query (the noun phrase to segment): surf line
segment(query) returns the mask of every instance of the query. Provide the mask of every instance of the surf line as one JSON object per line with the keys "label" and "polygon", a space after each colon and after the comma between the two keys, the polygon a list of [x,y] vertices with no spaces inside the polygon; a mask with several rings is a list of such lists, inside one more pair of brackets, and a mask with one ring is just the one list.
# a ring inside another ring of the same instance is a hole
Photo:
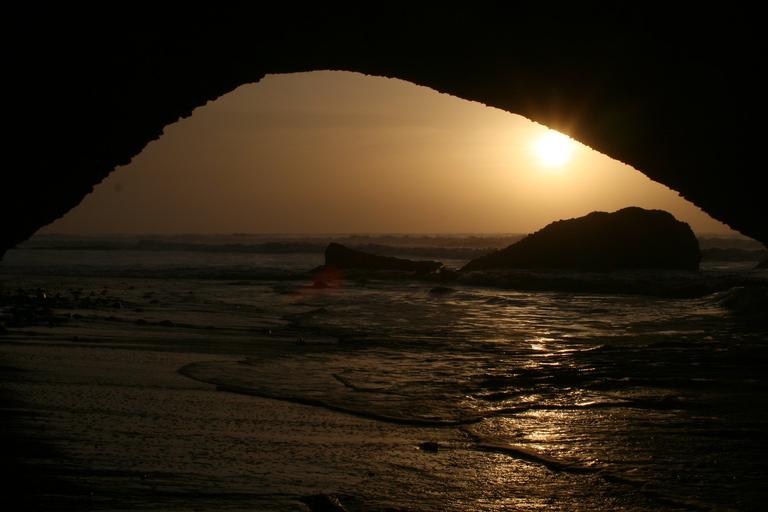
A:
{"label": "surf line", "polygon": [[601,468],[592,468],[575,464],[570,462],[565,462],[524,447],[501,442],[494,442],[489,441],[479,443],[476,445],[479,450],[505,454],[515,458],[539,464],[553,471],[557,472],[562,471],[581,474],[588,473],[598,473]]}
{"label": "surf line", "polygon": [[[592,474],[607,482],[628,486],[636,489],[648,498],[659,503],[689,509],[706,510],[705,506],[694,503],[686,502],[664,496],[659,490],[647,489],[649,482],[645,480],[636,479],[621,475],[604,467],[595,467],[585,466],[578,463],[559,460],[525,447],[504,442],[487,440],[476,443],[478,450],[508,455],[515,458],[541,465],[554,472],[564,472],[574,474]],[[466,431],[472,437],[478,437]]]}
{"label": "surf line", "polygon": [[353,384],[347,379],[338,374],[332,374],[332,377],[346,387],[359,392],[366,392],[383,394],[392,395],[396,395],[395,393],[388,391],[384,389],[376,388],[367,388]]}
{"label": "surf line", "polygon": [[358,417],[396,424],[401,424],[413,426],[440,427],[449,427],[473,424],[478,422],[484,418],[476,417],[460,420],[435,420],[415,418],[406,418],[394,416],[389,416],[337,406],[318,399],[284,396],[277,396],[251,389],[233,385],[228,385],[212,382],[216,387],[217,390],[276,400],[280,400],[298,404],[319,407],[335,412],[347,414]]}

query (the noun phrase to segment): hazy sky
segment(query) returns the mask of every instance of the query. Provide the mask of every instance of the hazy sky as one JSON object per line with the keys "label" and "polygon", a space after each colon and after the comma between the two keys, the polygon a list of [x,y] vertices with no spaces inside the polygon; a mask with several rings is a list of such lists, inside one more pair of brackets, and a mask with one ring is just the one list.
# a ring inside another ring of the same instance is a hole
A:
{"label": "hazy sky", "polygon": [[259,83],[245,86],[197,110],[189,118],[167,127],[161,139],[151,143],[129,165],[116,169],[78,207],[40,232],[165,234],[188,233],[530,233],[558,219],[582,216],[594,210],[612,211],[628,206],[665,209],[700,233],[731,231],[664,186],[653,182],[634,169],[573,142],[569,154],[548,154],[556,161],[546,161],[536,146],[547,129],[518,116],[401,81],[352,73],[331,71],[268,76]]}

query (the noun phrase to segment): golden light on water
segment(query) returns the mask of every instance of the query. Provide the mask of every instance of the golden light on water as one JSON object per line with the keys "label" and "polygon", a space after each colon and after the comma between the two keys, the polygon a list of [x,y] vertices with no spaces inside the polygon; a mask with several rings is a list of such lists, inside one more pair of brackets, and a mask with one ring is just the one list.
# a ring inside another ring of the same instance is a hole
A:
{"label": "golden light on water", "polygon": [[546,167],[559,167],[569,162],[575,147],[575,143],[567,136],[553,130],[549,130],[537,138],[533,146],[533,150],[542,165]]}

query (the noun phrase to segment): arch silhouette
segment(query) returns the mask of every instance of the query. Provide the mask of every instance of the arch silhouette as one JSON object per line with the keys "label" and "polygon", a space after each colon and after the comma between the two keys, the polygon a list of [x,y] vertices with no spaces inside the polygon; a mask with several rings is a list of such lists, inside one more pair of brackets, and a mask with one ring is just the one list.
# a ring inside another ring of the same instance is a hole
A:
{"label": "arch silhouette", "polygon": [[521,115],[562,132],[637,169],[673,189],[717,219],[751,237],[768,244],[768,233],[760,175],[764,166],[762,119],[767,109],[758,77],[761,45],[757,13],[701,9],[676,12],[650,7],[616,6],[591,9],[573,6],[523,6],[505,2],[483,2],[471,8],[453,9],[428,2],[414,5],[391,3],[374,6],[325,6],[291,9],[236,3],[146,11],[133,6],[93,22],[92,13],[56,6],[42,13],[17,10],[10,15],[17,22],[11,38],[8,122],[12,133],[3,184],[1,254],[72,208],[117,166],[126,164],[169,124],[191,114],[192,110],[244,84],[259,81],[265,74],[319,70],[345,70],[401,79]]}

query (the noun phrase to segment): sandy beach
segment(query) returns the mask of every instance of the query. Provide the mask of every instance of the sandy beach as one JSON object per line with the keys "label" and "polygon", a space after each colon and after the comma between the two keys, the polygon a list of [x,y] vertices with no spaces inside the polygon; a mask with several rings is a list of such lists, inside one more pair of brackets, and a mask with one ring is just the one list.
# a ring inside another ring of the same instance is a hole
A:
{"label": "sandy beach", "polygon": [[[404,426],[393,426],[309,406],[220,391],[214,385],[188,379],[177,371],[189,363],[208,361],[238,361],[244,358],[326,349],[331,343],[322,339],[302,339],[300,344],[290,332],[274,333],[266,327],[275,319],[250,312],[240,328],[221,329],[211,324],[221,312],[217,305],[194,311],[170,306],[162,293],[146,294],[139,283],[101,279],[97,282],[59,283],[108,290],[102,301],[107,306],[66,311],[67,321],[51,321],[9,330],[0,339],[3,367],[2,376],[4,440],[20,448],[6,456],[3,465],[16,476],[6,481],[8,500],[17,501],[20,510],[308,510],[300,498],[317,494],[337,494],[341,488],[351,494],[344,500],[352,503],[364,488],[375,487],[377,493],[393,483],[387,474],[395,466],[438,470],[450,460],[418,449],[426,441],[456,446],[455,432]],[[22,284],[28,295],[54,283],[47,279],[24,278],[16,282],[6,279],[6,288]],[[362,472],[348,460],[362,457],[369,457],[369,469]]]}
{"label": "sandy beach", "polygon": [[[341,389],[357,385],[354,372],[338,380],[323,363],[344,352],[347,362],[354,352],[338,338],[299,328],[289,311],[314,311],[323,300],[310,298],[315,291],[302,282],[264,284],[241,281],[3,275],[0,297],[6,327],[0,338],[0,422],[2,444],[3,498],[14,510],[295,511],[326,510],[307,505],[307,496],[336,496],[348,512],[391,512],[452,510],[659,510],[698,509],[699,498],[691,493],[679,495],[652,482],[653,474],[637,472],[622,460],[637,457],[639,467],[650,467],[660,451],[652,437],[642,438],[651,445],[636,445],[632,427],[648,415],[642,408],[596,409],[584,414],[578,407],[522,411],[471,425],[387,421],[291,400],[288,392],[281,400],[245,393],[231,393],[204,379],[194,380],[188,368],[214,367],[218,378],[230,382],[253,378],[305,385],[302,396],[313,397],[315,381]],[[763,503],[748,479],[732,484],[747,503]],[[601,421],[610,428],[617,443],[589,442]],[[413,374],[430,383],[438,365]],[[265,373],[252,364],[262,360],[288,363],[267,365],[272,373]],[[440,319],[460,314],[443,303]],[[404,364],[406,352],[399,352],[399,362]],[[247,372],[239,371],[248,360]]]}
{"label": "sandy beach", "polygon": [[[16,341],[12,336],[3,340],[4,357],[24,376],[4,378],[3,391],[21,399],[19,425],[28,430],[16,435],[32,435],[21,460],[11,459],[8,464],[18,474],[8,498],[19,502],[19,510],[238,510],[311,510],[301,499],[318,494],[338,497],[348,510],[438,510],[428,503],[444,501],[454,509],[463,509],[462,502],[451,498],[452,491],[460,491],[464,499],[481,493],[494,502],[503,488],[513,483],[516,490],[505,500],[525,511],[547,503],[555,509],[570,509],[575,505],[648,502],[630,486],[620,489],[592,476],[553,472],[544,465],[500,453],[471,450],[455,430],[388,425],[315,407],[218,391],[214,386],[183,377],[175,370],[190,362],[221,359],[232,355],[165,351],[113,344],[107,347],[60,341]],[[558,504],[553,496],[571,480],[590,493]],[[399,488],[395,472],[413,472],[413,488]],[[439,443],[440,453],[418,448],[424,442]],[[409,508],[390,506],[408,499],[412,499]],[[367,458],[367,471],[359,471],[361,457]],[[460,482],[446,476],[460,473],[464,479]],[[395,497],[397,502],[387,503],[385,496]],[[464,504],[472,510],[474,500]],[[665,510],[657,505],[648,509]]]}

